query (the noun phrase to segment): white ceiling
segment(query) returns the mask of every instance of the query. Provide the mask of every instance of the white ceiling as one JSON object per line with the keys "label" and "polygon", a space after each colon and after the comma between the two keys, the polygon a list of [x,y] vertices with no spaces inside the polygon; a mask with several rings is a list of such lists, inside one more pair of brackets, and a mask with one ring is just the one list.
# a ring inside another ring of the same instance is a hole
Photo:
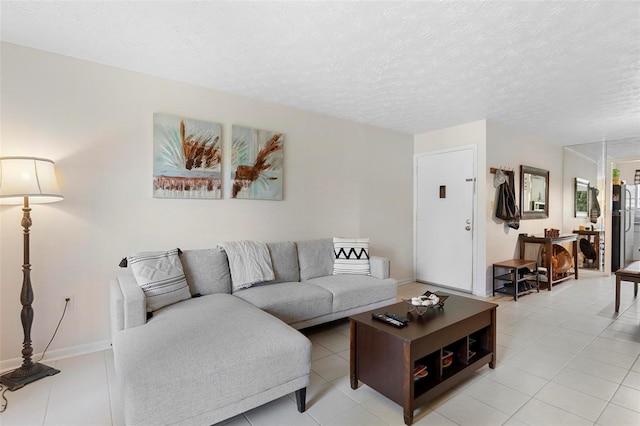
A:
{"label": "white ceiling", "polygon": [[544,138],[561,145],[640,137],[640,2],[593,1],[583,2],[401,2],[179,2],[25,2],[1,1],[1,40],[130,70],[256,98],[414,134],[486,118]]}

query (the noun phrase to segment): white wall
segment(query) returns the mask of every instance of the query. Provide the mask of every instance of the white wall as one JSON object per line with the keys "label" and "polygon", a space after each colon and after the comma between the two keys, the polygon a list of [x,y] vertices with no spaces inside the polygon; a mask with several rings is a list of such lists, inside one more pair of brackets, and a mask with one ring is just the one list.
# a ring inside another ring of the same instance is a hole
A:
{"label": "white wall", "polygon": [[[64,201],[54,204],[33,206],[31,244],[32,280],[35,292],[34,353],[42,352],[62,312],[64,295],[75,298],[75,309],[69,311],[51,348],[54,352],[109,341],[108,280],[122,271],[116,266],[122,257],[139,250],[210,247],[219,242],[238,239],[273,241],[295,240],[336,236],[370,236],[372,254],[391,257],[393,277],[403,281],[413,278],[412,197],[412,170],[413,136],[278,105],[134,73],[9,44],[2,44],[1,119],[1,155],[37,155],[55,160]],[[229,170],[231,124],[238,124],[285,133],[284,201],[228,200],[228,190],[224,200],[173,200],[152,198],[152,113],[158,112],[223,123],[224,170]],[[21,208],[0,206],[1,279],[0,292],[1,321],[0,360],[5,361],[20,357],[22,331],[19,318],[22,253]]]}
{"label": "white wall", "polygon": [[[544,228],[551,228],[562,229],[563,221],[563,148],[557,144],[551,144],[541,138],[518,131],[492,121],[487,121],[487,143],[486,194],[485,204],[487,221],[486,233],[487,249],[486,265],[487,291],[491,291],[492,264],[500,261],[519,257],[518,240],[518,234],[523,233],[538,236],[544,236]],[[516,197],[520,206],[519,191],[519,173],[521,165],[530,166],[550,171],[549,184],[549,217],[544,219],[533,219],[521,220],[519,229],[515,230],[507,227],[504,221],[495,217],[495,207],[497,200],[497,191],[493,185],[493,175],[489,172],[490,167],[507,167],[512,168],[515,174],[515,185]]]}
{"label": "white wall", "polygon": [[486,284],[484,271],[486,260],[486,212],[484,208],[486,177],[482,171],[486,169],[486,141],[486,119],[420,134],[414,137],[414,154],[440,150],[465,145],[476,145],[477,149],[476,180],[476,186],[478,205],[474,222],[474,261],[473,274],[475,278],[472,290],[474,294],[483,296],[487,294],[485,290]]}
{"label": "white wall", "polygon": [[624,181],[628,185],[634,185],[635,173],[636,170],[640,170],[640,160],[636,158],[630,158],[626,159],[619,159],[615,161],[615,165],[620,171],[620,180]]}

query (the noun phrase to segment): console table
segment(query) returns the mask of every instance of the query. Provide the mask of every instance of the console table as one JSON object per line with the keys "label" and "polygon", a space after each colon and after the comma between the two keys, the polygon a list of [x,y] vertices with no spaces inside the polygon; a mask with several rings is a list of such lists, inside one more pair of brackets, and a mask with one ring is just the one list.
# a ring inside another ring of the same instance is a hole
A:
{"label": "console table", "polygon": [[575,230],[572,232],[580,237],[584,237],[588,240],[591,245],[592,241],[593,236],[593,244],[596,255],[595,263],[594,268],[600,269],[600,235],[601,231],[581,230]]}
{"label": "console table", "polygon": [[544,259],[547,270],[547,276],[548,290],[551,291],[553,285],[568,279],[572,277],[569,275],[553,280],[553,270],[552,255],[553,245],[555,244],[572,243],[572,255],[574,263],[574,274],[575,279],[578,279],[578,258],[577,235],[569,235],[557,237],[548,237],[550,238],[519,235],[519,246],[520,258],[525,258],[525,246],[527,243],[544,245],[545,249],[545,257]]}

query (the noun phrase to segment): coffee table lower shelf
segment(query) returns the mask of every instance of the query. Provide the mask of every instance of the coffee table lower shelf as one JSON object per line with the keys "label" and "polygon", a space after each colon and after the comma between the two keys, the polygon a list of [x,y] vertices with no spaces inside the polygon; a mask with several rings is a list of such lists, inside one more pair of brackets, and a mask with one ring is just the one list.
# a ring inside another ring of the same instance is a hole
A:
{"label": "coffee table lower shelf", "polygon": [[[429,382],[422,383],[422,380],[429,380],[427,379],[423,379],[415,383],[414,400],[415,408],[423,405],[430,400],[463,381],[467,378],[474,374],[477,369],[491,362],[492,358],[492,354],[487,354],[465,367],[456,369],[456,371],[451,374],[447,375],[440,380],[432,380]],[[478,364],[477,368],[473,368],[476,361]]]}
{"label": "coffee table lower shelf", "polygon": [[[354,316],[350,318],[351,333],[350,376],[352,389],[356,389],[361,381],[403,407],[405,424],[412,425],[414,410],[467,378],[484,365],[495,368],[496,326],[496,304],[458,296],[450,296],[445,307],[429,311],[423,316],[408,314],[405,302]],[[392,312],[411,318],[409,325],[399,329],[371,319],[371,313]],[[414,380],[414,369],[418,366],[426,366],[427,377]],[[443,362],[443,358],[451,353],[451,362]]]}

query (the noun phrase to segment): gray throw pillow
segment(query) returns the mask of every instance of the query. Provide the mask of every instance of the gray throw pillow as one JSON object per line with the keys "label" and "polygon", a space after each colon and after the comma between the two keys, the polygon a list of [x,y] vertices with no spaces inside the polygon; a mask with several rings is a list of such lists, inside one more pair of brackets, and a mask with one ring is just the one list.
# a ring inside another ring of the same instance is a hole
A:
{"label": "gray throw pillow", "polygon": [[292,282],[296,282],[300,281],[300,275],[297,250],[295,242],[287,242],[267,243],[275,276],[275,280],[267,282],[269,283]]}
{"label": "gray throw pillow", "polygon": [[300,279],[303,281],[322,276],[327,276],[332,275],[333,271],[334,258],[333,245],[333,240],[329,238],[325,239],[312,240],[297,242],[298,254],[300,269]]}
{"label": "gray throw pillow", "polygon": [[220,293],[231,293],[231,279],[227,256],[224,250],[220,247],[216,247],[211,249],[206,249],[184,250],[180,257],[188,284],[192,295],[200,294],[201,296]]}

